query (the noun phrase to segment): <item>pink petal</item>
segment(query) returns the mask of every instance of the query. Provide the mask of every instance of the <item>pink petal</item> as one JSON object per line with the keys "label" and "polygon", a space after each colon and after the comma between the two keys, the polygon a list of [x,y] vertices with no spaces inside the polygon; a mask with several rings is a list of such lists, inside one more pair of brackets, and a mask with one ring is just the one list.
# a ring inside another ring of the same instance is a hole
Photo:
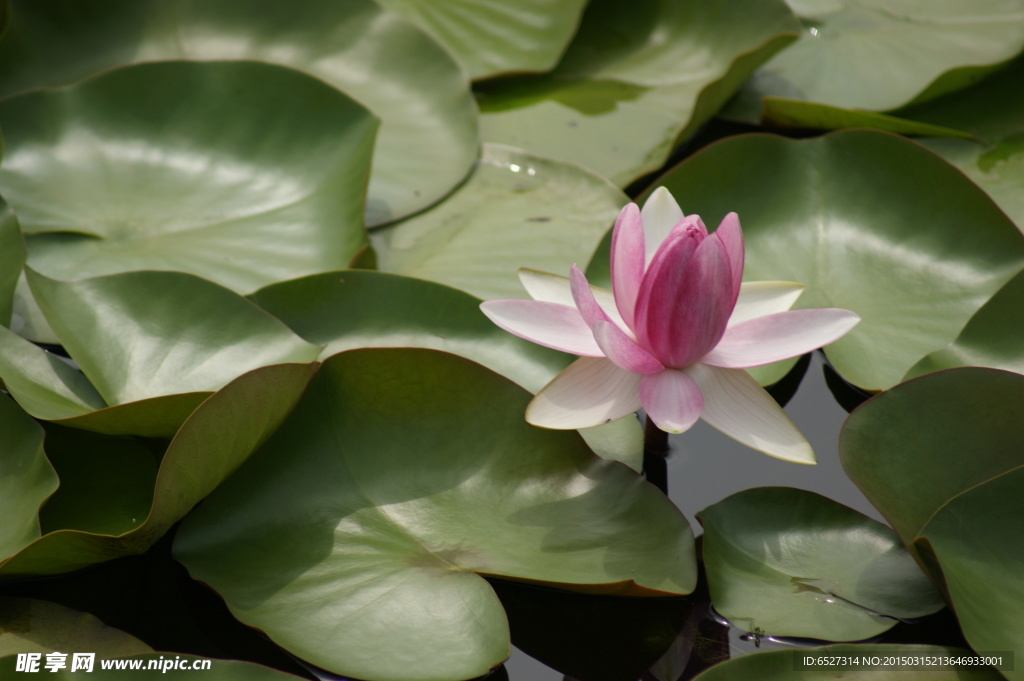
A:
{"label": "pink petal", "polygon": [[649,264],[652,260],[656,251],[665,240],[670,232],[683,218],[684,214],[669,191],[663,187],[657,187],[644,204],[641,215],[645,237],[645,265]]}
{"label": "pink petal", "polygon": [[700,417],[704,408],[704,399],[696,383],[683,371],[669,369],[664,371],[644,376],[641,382],[639,392],[642,405],[647,414],[661,430],[671,433],[679,433],[688,430]]}
{"label": "pink petal", "polygon": [[485,301],[480,306],[484,314],[499,327],[517,336],[538,344],[572,354],[595,357],[604,357],[590,329],[577,309],[555,303],[528,300],[506,299]]}
{"label": "pink petal", "polygon": [[614,296],[617,308],[622,318],[630,329],[634,329],[634,309],[645,266],[645,253],[644,230],[640,212],[636,205],[632,203],[622,209],[615,225],[612,237],[610,265]]}
{"label": "pink petal", "polygon": [[[576,306],[571,289],[570,278],[563,276],[521,267],[518,271],[519,278],[524,288],[534,300],[558,303],[572,307]],[[590,290],[598,304],[613,322],[622,328],[627,328],[617,309],[611,292],[591,285]]]}
{"label": "pink petal", "polygon": [[789,282],[764,281],[760,282],[742,282],[736,306],[729,320],[729,327],[751,319],[789,310],[799,297],[804,289],[803,285]]}
{"label": "pink petal", "polygon": [[527,407],[526,420],[533,425],[555,429],[575,429],[591,427],[616,420],[640,409],[639,387],[642,376],[621,369],[605,359],[584,357],[577,360],[555,378],[537,394]]}
{"label": "pink petal", "polygon": [[860,317],[851,311],[835,308],[784,311],[743,322],[728,328],[718,345],[701,359],[703,363],[726,368],[745,368],[758,366],[801,355],[833,342],[848,332],[860,321]]}
{"label": "pink petal", "polygon": [[606,357],[619,367],[627,371],[642,374],[650,374],[661,371],[665,368],[656,358],[639,346],[624,332],[613,323],[609,321],[599,320],[591,325],[596,342]]}
{"label": "pink petal", "polygon": [[717,344],[725,330],[734,302],[729,261],[723,241],[707,237],[693,249],[692,243],[700,236],[691,234],[686,238],[677,240],[671,248],[659,253],[645,276],[638,301],[637,328],[638,341],[668,367],[683,368],[699,360]]}
{"label": "pink petal", "polygon": [[740,290],[744,265],[745,251],[743,237],[737,213],[730,212],[722,221],[712,236],[720,240],[725,248],[729,261],[731,276],[730,280],[733,292],[733,306]]}
{"label": "pink petal", "polygon": [[795,463],[815,464],[814,453],[808,442],[771,396],[742,369],[724,369],[698,363],[685,370],[697,385],[704,398],[704,408],[701,418],[710,425],[743,444],[771,456]]}
{"label": "pink petal", "polygon": [[585,276],[574,263],[570,271],[570,281],[572,296],[582,318],[591,327],[596,321],[610,321],[610,318],[597,301]]}

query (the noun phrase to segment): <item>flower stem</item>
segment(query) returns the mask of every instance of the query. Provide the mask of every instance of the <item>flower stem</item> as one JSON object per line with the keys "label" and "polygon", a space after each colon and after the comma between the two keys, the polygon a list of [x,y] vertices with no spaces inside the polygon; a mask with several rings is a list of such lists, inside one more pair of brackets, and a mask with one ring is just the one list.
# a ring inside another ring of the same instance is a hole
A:
{"label": "flower stem", "polygon": [[644,442],[643,473],[646,479],[667,495],[667,466],[666,457],[669,451],[668,433],[659,429],[648,416],[646,420]]}

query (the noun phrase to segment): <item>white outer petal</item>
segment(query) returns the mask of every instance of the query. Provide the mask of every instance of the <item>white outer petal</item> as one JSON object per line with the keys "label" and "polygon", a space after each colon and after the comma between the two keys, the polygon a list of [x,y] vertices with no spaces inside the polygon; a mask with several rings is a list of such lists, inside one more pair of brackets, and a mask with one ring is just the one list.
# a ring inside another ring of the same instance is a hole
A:
{"label": "white outer petal", "polygon": [[798,283],[775,281],[762,281],[758,282],[742,282],[740,292],[736,306],[728,322],[728,326],[766,315],[789,310],[804,290],[804,286]]}
{"label": "white outer petal", "polygon": [[669,191],[664,187],[657,187],[645,203],[641,211],[645,241],[645,267],[650,264],[652,257],[673,227],[685,216]]}
{"label": "white outer petal", "polygon": [[527,407],[526,420],[533,425],[553,429],[575,429],[591,427],[616,420],[640,409],[639,387],[642,376],[622,370],[606,359],[585,357],[577,360],[556,377],[536,395]]}
{"label": "white outer petal", "polygon": [[[572,307],[576,307],[571,291],[571,286],[569,278],[551,273],[525,268],[519,268],[518,275],[521,283],[526,291],[534,300],[558,303]],[[592,285],[590,287],[597,302],[612,321],[632,338],[633,334],[629,330],[617,309],[612,292]]]}
{"label": "white outer petal", "polygon": [[723,433],[747,446],[779,459],[802,464],[813,464],[817,462],[810,445],[794,424],[768,393],[742,369],[724,369],[698,363],[684,370],[697,384],[704,398],[704,409],[700,418]]}

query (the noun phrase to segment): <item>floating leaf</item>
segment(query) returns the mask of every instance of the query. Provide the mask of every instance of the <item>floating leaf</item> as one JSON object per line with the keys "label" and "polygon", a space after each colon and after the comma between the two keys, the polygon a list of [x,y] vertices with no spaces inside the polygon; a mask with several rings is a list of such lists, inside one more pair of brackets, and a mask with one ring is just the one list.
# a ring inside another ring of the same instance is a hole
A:
{"label": "floating leaf", "polygon": [[105,523],[135,528],[120,535],[94,533],[80,530],[60,530],[44,535],[7,560],[0,562],[0,579],[30,575],[59,574],[111,559],[144,552],[195,505],[234,472],[236,468],[274,432],[297,402],[316,366],[291,364],[263,367],[239,377],[207,399],[185,421],[163,455],[152,494],[153,504],[141,525],[131,519],[134,508],[107,506]]}
{"label": "floating leaf", "polygon": [[182,525],[176,537],[175,553],[194,577],[216,588],[239,619],[260,629],[297,656],[337,673],[365,679],[456,679],[484,674],[508,655],[508,625],[495,594],[477,573],[541,582],[579,590],[643,595],[686,594],[696,581],[692,536],[677,508],[623,465],[596,459],[575,433],[531,428],[521,418],[530,394],[506,380],[462,358],[425,349],[379,349],[348,351],[328,359],[288,421],[251,461]]}
{"label": "floating leaf", "polygon": [[[283,65],[310,74],[352,96],[382,119],[369,185],[366,212],[369,225],[395,219],[433,204],[463,179],[476,157],[478,142],[476,110],[466,82],[456,62],[426,34],[367,0],[295,0],[286,4],[269,0],[16,0],[11,3],[12,24],[0,45],[0,93],[7,94],[40,87],[66,84],[131,62],[159,60],[251,60]],[[361,164],[372,140],[360,122],[351,131],[368,144],[365,149],[345,151],[343,143],[321,137],[330,130],[350,123],[348,114],[332,110],[329,103],[302,102],[298,91],[274,91],[272,82],[259,82],[246,87],[226,85],[221,91],[230,99],[231,111],[214,117],[208,124],[223,132],[225,119],[239,126],[239,115],[258,116],[258,137],[292,138],[292,153],[310,164],[305,168],[293,167],[285,156],[252,174],[263,180],[251,189],[254,206],[265,205],[267,193],[281,197],[312,181],[318,186],[330,182],[329,172],[316,164],[329,156],[353,156],[352,163]],[[358,177],[328,192],[318,200],[327,203],[364,191],[366,179]],[[230,180],[237,172],[219,178],[211,167],[195,186],[202,187],[212,180]],[[287,121],[279,111],[293,107],[304,110],[302,120]],[[333,214],[334,223],[363,207],[354,203]],[[166,89],[181,76],[155,80],[152,86]],[[196,158],[187,166],[198,171],[205,163]],[[233,161],[246,165],[253,157],[247,154]],[[267,100],[259,106],[238,96]],[[290,236],[286,252],[294,252],[297,245]],[[167,139],[168,135],[158,131],[148,138]],[[305,138],[321,138],[307,149]],[[179,85],[187,95],[190,83]]]}
{"label": "floating leaf", "polygon": [[575,32],[586,0],[505,0],[468,3],[461,0],[434,1],[428,4],[408,0],[380,0],[382,5],[419,26],[446,47],[472,78],[487,78],[505,72],[546,71],[552,69]]}
{"label": "floating leaf", "polygon": [[658,0],[624,3],[613,0],[593,0],[587,7],[578,33],[558,67],[549,74],[492,81],[478,88],[483,139],[585,166],[623,186],[662,165],[674,147],[715,114],[758,66],[794,39],[799,27],[782,0],[765,0],[755,3],[733,0],[694,1]]}
{"label": "floating leaf", "polygon": [[15,553],[40,536],[38,513],[39,508],[58,486],[58,479],[43,451],[43,430],[11,400],[0,394],[0,450],[3,454],[0,458],[0,517],[5,518],[0,528],[0,561]]}
{"label": "floating leaf", "polygon": [[955,648],[926,645],[866,644],[861,645],[839,644],[824,647],[774,650],[741,656],[715,666],[696,676],[694,681],[747,681],[751,679],[762,681],[833,681],[838,678],[848,681],[1000,681],[1004,678],[990,667],[958,666],[910,670],[906,664],[885,669],[877,664],[802,666],[798,664],[805,655],[823,661],[834,657],[860,660],[890,657],[929,658],[974,656],[971,651]]}
{"label": "floating leaf", "polygon": [[916,618],[941,610],[943,602],[891,529],[847,507],[815,493],[791,488],[756,488],[739,492],[697,514],[704,529],[703,553],[713,606],[735,626],[773,636],[790,636],[839,641],[861,640],[880,634],[895,625],[898,618]]}
{"label": "floating leaf", "polygon": [[280,67],[251,62],[166,62],[128,66],[62,89],[29,93],[0,101],[0,117],[8,146],[0,173],[0,190],[18,214],[28,242],[30,266],[48,276],[69,279],[143,269],[185,270],[244,293],[274,281],[345,266],[367,242],[362,222],[363,189],[373,140],[374,118],[358,104],[312,77]]}
{"label": "floating leaf", "polygon": [[469,180],[445,202],[424,213],[372,232],[371,239],[378,252],[379,269],[434,281],[459,288],[481,298],[527,297],[515,273],[522,267],[567,274],[571,264],[588,262],[595,247],[628,198],[604,179],[575,166],[498,145],[485,145],[481,162]]}
{"label": "floating leaf", "polygon": [[0,197],[0,325],[7,326],[12,322],[14,293],[25,262],[26,251],[18,220],[9,206]]}
{"label": "floating leaf", "polygon": [[884,0],[791,0],[791,4],[805,26],[801,39],[763,65],[745,86],[727,116],[755,117],[762,97],[770,95],[811,101],[845,108],[889,110],[963,88],[1024,50],[1024,4],[1018,0],[977,0],[966,4],[960,0]]}
{"label": "floating leaf", "polygon": [[731,210],[739,214],[747,243],[745,279],[795,281],[807,286],[796,307],[838,307],[852,310],[862,317],[860,325],[826,350],[832,363],[847,380],[867,391],[893,387],[920,358],[951,343],[973,314],[1024,266],[1024,237],[984,193],[952,167],[918,145],[884,132],[848,131],[808,140],[791,140],[765,135],[743,136],[722,141],[695,154],[658,180],[676,197],[685,212],[700,214],[706,224],[715,225]]}

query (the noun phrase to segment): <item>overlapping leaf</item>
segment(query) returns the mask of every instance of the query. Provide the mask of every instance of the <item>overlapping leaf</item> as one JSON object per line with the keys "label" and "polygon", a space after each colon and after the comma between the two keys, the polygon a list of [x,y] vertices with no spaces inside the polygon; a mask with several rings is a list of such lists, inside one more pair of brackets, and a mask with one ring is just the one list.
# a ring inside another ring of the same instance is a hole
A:
{"label": "overlapping leaf", "polygon": [[973,314],[1024,267],[1024,236],[980,189],[949,165],[917,145],[887,133],[852,130],[805,141],[761,135],[732,138],[700,151],[658,180],[672,192],[686,213],[699,213],[707,224],[716,224],[731,210],[739,214],[748,248],[744,276],[749,280],[797,281],[807,286],[796,307],[838,307],[853,310],[863,318],[854,330],[826,349],[832,364],[847,380],[867,390],[885,389],[899,382],[909,369],[925,355],[951,343]]}
{"label": "overlapping leaf", "polygon": [[[1015,632],[1024,627],[1020,601],[1024,588],[1019,569],[1024,553],[1019,538],[1024,529],[1024,510],[1019,492],[1024,464],[1024,453],[1020,446],[1024,431],[1018,408],[1024,398],[1024,375],[982,368],[963,368],[937,372],[911,380],[870,400],[853,414],[841,432],[840,455],[847,473],[889,521],[907,545],[916,547],[925,566],[943,583],[967,639],[976,650],[1013,650]],[[1005,672],[1009,678],[1019,678],[1019,672]]]}
{"label": "overlapping leaf", "polygon": [[0,325],[8,326],[12,321],[14,293],[26,258],[26,251],[18,220],[9,206],[0,197]]}
{"label": "overlapping leaf", "polygon": [[844,107],[886,111],[961,88],[1024,50],[1024,4],[1019,0],[979,0],[966,3],[956,0],[933,0],[923,3],[912,0],[790,0],[790,4],[805,25],[801,39],[760,68],[727,113],[756,119],[762,95],[772,95]]}
{"label": "overlapping leaf", "polygon": [[0,395],[0,455],[0,517],[5,518],[0,530],[0,560],[12,555],[40,536],[38,509],[57,487],[58,480],[43,451],[43,433],[41,428],[8,397]]}
{"label": "overlapping leaf", "polygon": [[482,2],[466,2],[462,0],[436,0],[430,3],[413,2],[409,0],[380,0],[381,4],[424,29],[450,51],[472,78],[484,78],[508,72],[547,71],[554,67],[575,31],[586,0],[486,0]]}
{"label": "overlapping leaf", "polygon": [[[44,511],[49,531],[0,564],[0,579],[67,572],[103,561],[145,551],[196,504],[221,483],[276,430],[298,400],[317,365],[290,364],[264,367],[239,377],[204,401],[185,421],[162,456],[154,484],[137,474],[129,481],[154,485],[147,490],[137,491],[133,500],[121,495],[98,499],[95,474],[85,471],[76,477],[77,487],[66,491],[57,508]],[[140,447],[109,439],[94,440],[93,448],[111,448],[112,443],[124,448],[120,455],[153,456]],[[92,504],[87,518],[77,516],[70,511]],[[139,505],[139,496],[152,498],[152,505]],[[83,442],[83,455],[96,454]],[[126,472],[106,469],[114,476]],[[19,513],[33,512],[30,505]]]}
{"label": "overlapping leaf", "polygon": [[837,641],[863,640],[879,634],[897,624],[897,618],[918,618],[943,608],[942,600],[891,529],[851,509],[812,492],[788,488],[757,488],[739,492],[697,514],[704,528],[703,552],[713,607],[737,627],[774,636],[792,636]]}
{"label": "overlapping leaf", "polygon": [[581,164],[622,186],[662,165],[678,142],[688,137],[729,99],[754,69],[796,37],[799,26],[781,0],[752,3],[735,0],[694,1],[658,0],[624,3],[613,0],[595,0],[588,5],[578,33],[558,67],[549,74],[494,81],[478,88],[483,139],[519,147],[537,154]]}
{"label": "overlapping leaf", "polygon": [[[383,10],[370,0],[295,0],[286,4],[271,0],[16,0],[11,3],[11,25],[0,47],[0,93],[7,94],[37,87],[67,84],[123,64],[155,60],[251,60],[278,64],[309,73],[358,100],[381,118],[380,135],[374,156],[366,214],[369,225],[394,219],[419,210],[441,198],[467,174],[476,156],[478,142],[475,106],[461,71],[444,50],[420,30]],[[322,138],[321,149],[303,149],[302,137],[327,133],[322,121],[335,117],[337,127],[346,125],[346,117],[312,102],[301,102],[296,91],[273,92],[269,82],[235,84],[246,97],[263,92],[265,105],[235,99],[238,110],[212,118],[209,124],[221,126],[243,114],[259,116],[271,138],[297,134],[294,144],[278,151],[316,156],[345,152],[337,142]],[[300,169],[288,168],[288,156],[277,159],[278,168],[262,168],[260,188],[279,194],[309,176]],[[305,106],[307,121],[288,120],[272,116],[275,109]],[[343,190],[365,190],[365,178],[353,178]],[[352,133],[369,138],[358,123]],[[350,210],[361,211],[363,206],[352,204]],[[200,95],[201,107],[210,95]],[[350,211],[340,211],[337,220]]]}
{"label": "overlapping leaf", "polygon": [[291,652],[334,672],[366,679],[448,679],[480,676],[508,655],[507,622],[494,593],[478,573],[544,582],[581,590],[653,595],[687,593],[695,582],[692,537],[684,519],[666,498],[623,466],[594,458],[575,433],[539,430],[526,425],[521,416],[530,395],[507,380],[461,358],[427,349],[351,350],[328,359],[288,421],[250,462],[183,524],[175,541],[175,554],[195,577],[215,587],[238,618],[264,631]]}
{"label": "overlapping leaf", "polygon": [[37,653],[42,655],[38,672],[51,673],[43,667],[47,655],[56,651],[65,651],[67,667],[72,666],[71,652],[94,653],[99,660],[151,652],[152,648],[133,636],[109,626],[88,613],[74,610],[48,601],[18,597],[0,596],[0,652],[0,671],[4,678],[18,678],[13,667],[17,654]]}
{"label": "overlapping leaf", "polygon": [[578,167],[500,145],[486,145],[480,162],[470,179],[443,203],[426,212],[372,232],[371,237],[382,270],[439,282],[484,298],[527,297],[515,273],[522,267],[567,274],[573,262],[587,263],[602,236],[628,199],[605,179]]}
{"label": "overlapping leaf", "polygon": [[363,185],[369,164],[375,119],[360,105],[314,78],[281,67],[249,62],[162,62],[124,67],[64,89],[35,92],[0,101],[0,114],[7,145],[0,173],[0,191],[17,212],[29,243],[29,265],[51,277],[69,279],[143,269],[185,270],[244,293],[274,281],[346,265],[367,242],[362,222]]}

